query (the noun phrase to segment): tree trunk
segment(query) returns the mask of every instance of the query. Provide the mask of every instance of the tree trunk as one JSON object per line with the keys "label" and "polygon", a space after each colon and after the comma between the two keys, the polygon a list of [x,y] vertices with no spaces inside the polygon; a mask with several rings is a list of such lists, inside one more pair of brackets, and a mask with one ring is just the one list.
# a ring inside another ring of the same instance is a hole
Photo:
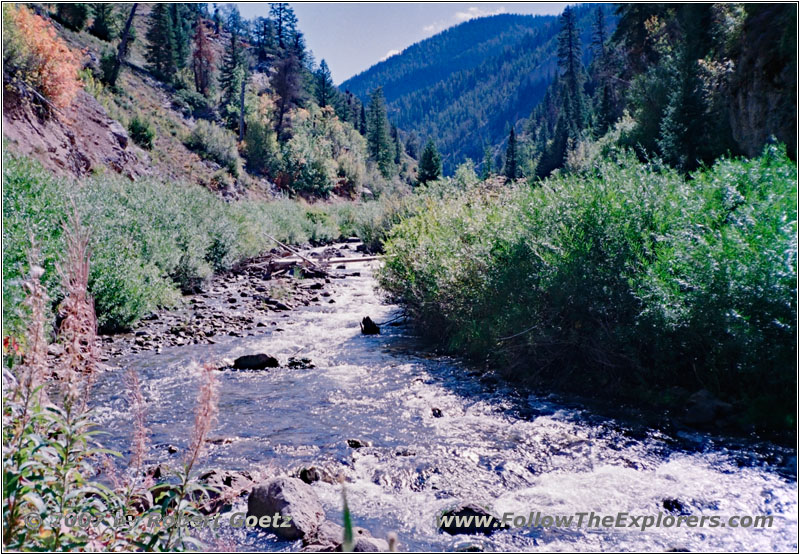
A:
{"label": "tree trunk", "polygon": [[245,97],[245,88],[246,80],[243,76],[241,84],[240,99],[239,133],[239,142],[243,141],[244,135],[244,117],[245,105],[244,101]]}
{"label": "tree trunk", "polygon": [[124,28],[118,48],[111,85],[114,86],[127,53],[127,47],[130,34],[130,29],[138,4],[139,3],[133,3]]}

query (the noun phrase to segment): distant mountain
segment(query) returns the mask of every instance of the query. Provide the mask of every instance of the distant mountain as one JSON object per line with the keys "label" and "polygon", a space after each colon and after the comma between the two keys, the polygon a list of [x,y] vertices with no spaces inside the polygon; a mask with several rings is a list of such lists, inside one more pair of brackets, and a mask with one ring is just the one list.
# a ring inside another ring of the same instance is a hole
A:
{"label": "distant mountain", "polygon": [[[479,163],[486,145],[497,145],[505,139],[509,125],[529,116],[532,109],[542,98],[557,71],[557,37],[559,30],[559,17],[502,14],[468,21],[416,44],[342,83],[339,89],[348,90],[363,100],[377,86],[383,86],[391,121],[407,132],[415,132],[423,142],[429,137],[433,138],[442,154],[446,174],[468,157]],[[587,63],[591,32],[591,22],[595,6],[583,5],[576,9]],[[610,16],[614,6],[604,5]],[[613,16],[606,19],[613,24]]]}

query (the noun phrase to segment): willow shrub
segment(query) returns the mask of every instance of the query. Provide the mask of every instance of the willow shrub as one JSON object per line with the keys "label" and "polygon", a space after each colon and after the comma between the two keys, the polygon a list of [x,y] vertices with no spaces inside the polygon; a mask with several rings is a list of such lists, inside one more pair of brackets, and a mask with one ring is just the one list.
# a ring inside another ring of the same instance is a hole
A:
{"label": "willow shrub", "polygon": [[360,230],[354,223],[364,221],[359,212],[373,213],[369,206],[310,205],[292,200],[224,202],[204,188],[171,184],[145,179],[134,182],[116,177],[100,176],[78,183],[55,177],[30,159],[6,156],[3,168],[3,294],[4,334],[19,332],[17,310],[23,294],[19,277],[27,273],[27,252],[33,239],[40,250],[45,270],[44,280],[51,298],[58,302],[62,297],[56,267],[63,255],[63,227],[70,203],[75,203],[84,225],[92,231],[90,291],[95,301],[99,324],[106,331],[125,329],[156,307],[174,304],[182,293],[194,290],[215,271],[224,270],[243,257],[251,256],[276,246],[266,235],[291,244],[330,241]]}
{"label": "willow shrub", "polygon": [[413,212],[394,228],[387,243],[387,261],[380,277],[382,285],[410,311],[425,333],[453,351],[504,363],[516,377],[579,380],[584,386],[653,388],[654,383],[707,388],[737,396],[777,399],[787,411],[792,405],[795,379],[796,167],[777,147],[770,147],[755,160],[724,160],[685,179],[669,169],[639,163],[632,156],[618,153],[585,171],[554,177],[533,186],[500,187],[483,184],[425,195]]}

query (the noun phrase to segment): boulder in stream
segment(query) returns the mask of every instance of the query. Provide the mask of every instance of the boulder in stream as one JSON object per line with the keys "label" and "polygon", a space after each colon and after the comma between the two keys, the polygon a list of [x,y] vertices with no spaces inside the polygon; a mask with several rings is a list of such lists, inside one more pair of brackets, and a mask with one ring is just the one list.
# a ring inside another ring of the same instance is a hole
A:
{"label": "boulder in stream", "polygon": [[282,518],[278,526],[270,529],[280,538],[291,541],[301,539],[307,542],[312,539],[325,519],[325,514],[320,501],[310,486],[299,479],[288,477],[279,477],[253,489],[248,498],[248,508],[247,515],[256,517],[271,516],[278,513]]}
{"label": "boulder in stream", "polygon": [[259,370],[267,368],[276,368],[280,366],[279,362],[275,357],[262,353],[258,354],[241,356],[234,360],[233,368],[238,369],[242,369]]}
{"label": "boulder in stream", "polygon": [[377,324],[374,323],[369,316],[362,319],[361,326],[361,330],[362,334],[367,335],[376,335],[380,334],[380,329]]}
{"label": "boulder in stream", "polygon": [[480,534],[489,535],[498,530],[507,529],[508,525],[502,524],[500,520],[486,509],[474,503],[469,503],[444,512],[440,518],[440,530],[452,535],[463,534]]}

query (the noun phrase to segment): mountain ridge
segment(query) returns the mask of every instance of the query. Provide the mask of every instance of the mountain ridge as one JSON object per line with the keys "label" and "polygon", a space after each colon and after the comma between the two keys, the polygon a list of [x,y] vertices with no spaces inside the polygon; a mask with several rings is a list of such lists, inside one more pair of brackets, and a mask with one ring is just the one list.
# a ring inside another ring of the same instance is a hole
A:
{"label": "mountain ridge", "polygon": [[[557,38],[559,30],[559,16],[540,15],[497,14],[464,22],[417,43],[345,81],[338,87],[363,98],[377,86],[383,87],[390,119],[400,128],[419,136],[423,141],[428,137],[436,138],[446,172],[450,173],[467,158],[477,161],[482,157],[484,148],[502,143],[510,126],[527,117],[542,98],[557,72]],[[575,8],[581,31],[584,62],[588,64],[591,22],[594,6],[580,5]],[[608,7],[609,28],[613,31],[614,19]]]}

